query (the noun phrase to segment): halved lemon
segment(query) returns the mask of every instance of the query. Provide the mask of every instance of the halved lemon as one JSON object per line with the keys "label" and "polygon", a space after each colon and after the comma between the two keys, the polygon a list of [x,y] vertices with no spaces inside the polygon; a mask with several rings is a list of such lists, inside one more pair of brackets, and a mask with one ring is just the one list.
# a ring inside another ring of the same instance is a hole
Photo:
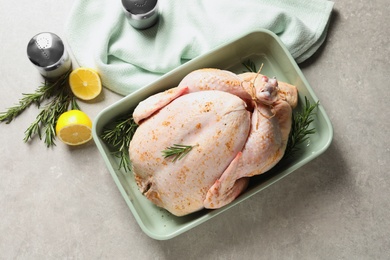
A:
{"label": "halved lemon", "polygon": [[60,115],[57,122],[56,127],[56,135],[63,143],[74,146],[83,144],[87,142],[92,139],[92,122],[90,118],[89,118],[87,114],[79,110],[70,110]]}
{"label": "halved lemon", "polygon": [[102,86],[100,77],[98,73],[94,70],[90,68],[81,67],[72,71],[69,77],[69,84],[72,91],[75,96],[83,100],[91,100],[95,98],[100,94],[102,90]]}

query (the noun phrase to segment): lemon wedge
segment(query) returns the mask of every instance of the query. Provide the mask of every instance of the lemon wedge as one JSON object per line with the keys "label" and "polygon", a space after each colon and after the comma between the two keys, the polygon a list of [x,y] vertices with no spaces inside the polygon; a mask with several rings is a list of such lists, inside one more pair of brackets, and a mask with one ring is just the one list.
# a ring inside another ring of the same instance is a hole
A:
{"label": "lemon wedge", "polygon": [[87,142],[92,139],[92,122],[90,118],[89,118],[87,114],[79,110],[70,110],[60,115],[57,122],[56,127],[56,134],[59,139],[65,144],[74,146],[83,144]]}
{"label": "lemon wedge", "polygon": [[95,98],[100,94],[102,90],[102,86],[100,77],[98,73],[94,70],[90,68],[81,67],[72,71],[69,77],[69,83],[71,90],[76,97],[83,100],[91,100]]}

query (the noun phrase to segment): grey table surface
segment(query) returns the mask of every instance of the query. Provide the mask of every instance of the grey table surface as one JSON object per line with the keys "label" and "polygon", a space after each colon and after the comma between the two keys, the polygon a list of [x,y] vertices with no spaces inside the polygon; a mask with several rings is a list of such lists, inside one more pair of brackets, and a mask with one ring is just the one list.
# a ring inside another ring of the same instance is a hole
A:
{"label": "grey table surface", "polygon": [[[24,131],[37,115],[37,109],[31,108],[9,125],[2,123],[0,129],[0,259],[269,259],[390,259],[390,157],[389,128],[390,22],[390,9],[388,0],[336,0],[328,37],[325,43],[315,55],[300,66],[328,114],[334,127],[334,138],[332,144],[324,154],[269,188],[221,215],[175,238],[165,241],[153,240],[142,232],[118,190],[93,142],[83,147],[70,148],[60,143],[53,149],[46,149],[43,143],[36,140],[27,144],[23,143]],[[64,24],[74,1],[21,0],[17,1],[0,1],[1,73],[0,111],[14,104],[21,96],[21,92],[32,92],[43,80],[27,58],[25,50],[27,42],[36,32],[51,31],[63,36]],[[118,95],[104,89],[104,99],[94,103],[81,103],[82,108],[93,118],[104,108],[120,99]]]}

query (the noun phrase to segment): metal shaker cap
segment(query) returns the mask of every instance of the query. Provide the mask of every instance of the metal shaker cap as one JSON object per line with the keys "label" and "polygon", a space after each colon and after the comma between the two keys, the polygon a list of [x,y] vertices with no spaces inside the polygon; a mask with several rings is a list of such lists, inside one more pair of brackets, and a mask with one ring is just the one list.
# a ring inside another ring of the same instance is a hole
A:
{"label": "metal shaker cap", "polygon": [[141,29],[145,29],[150,27],[156,23],[158,19],[159,14],[158,13],[158,0],[122,0],[122,4],[129,22],[134,28]]}
{"label": "metal shaker cap", "polygon": [[52,33],[41,33],[36,35],[29,41],[27,49],[27,55],[31,62],[37,66],[44,68],[48,68],[55,65],[60,60],[64,53],[65,49],[64,45],[61,39],[56,35]]}
{"label": "metal shaker cap", "polygon": [[44,32],[36,35],[29,41],[27,48],[27,54],[29,59],[43,76],[49,78],[55,78],[60,76],[70,70],[71,66],[71,60],[60,37],[52,33],[48,32]]}

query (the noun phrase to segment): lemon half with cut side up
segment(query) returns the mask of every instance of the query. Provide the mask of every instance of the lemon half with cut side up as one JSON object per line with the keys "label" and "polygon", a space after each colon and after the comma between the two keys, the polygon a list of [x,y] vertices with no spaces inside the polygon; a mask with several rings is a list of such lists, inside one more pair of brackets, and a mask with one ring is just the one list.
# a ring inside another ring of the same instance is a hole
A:
{"label": "lemon half with cut side up", "polygon": [[89,118],[87,114],[79,110],[70,110],[60,115],[57,122],[56,127],[56,135],[63,143],[74,146],[79,145],[86,143],[92,139],[92,122],[90,118]]}
{"label": "lemon half with cut side up", "polygon": [[95,98],[100,94],[102,90],[102,86],[100,77],[98,73],[94,70],[90,68],[81,67],[72,71],[69,77],[69,85],[74,95],[79,98],[83,100],[91,100]]}

